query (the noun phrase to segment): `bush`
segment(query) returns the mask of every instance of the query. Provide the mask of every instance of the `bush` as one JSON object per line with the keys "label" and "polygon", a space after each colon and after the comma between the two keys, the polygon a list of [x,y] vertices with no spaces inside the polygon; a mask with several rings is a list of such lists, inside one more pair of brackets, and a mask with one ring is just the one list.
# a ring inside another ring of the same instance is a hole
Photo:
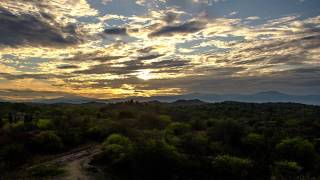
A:
{"label": "bush", "polygon": [[190,154],[199,155],[205,155],[208,145],[208,138],[206,134],[202,132],[199,132],[195,133],[189,133],[185,135],[182,139],[181,148],[185,150],[183,151]]}
{"label": "bush", "polygon": [[104,153],[104,157],[108,160],[113,164],[115,164],[123,162],[129,159],[130,156],[133,150],[133,146],[130,140],[126,137],[119,134],[112,134],[104,141],[102,145],[102,149]]}
{"label": "bush", "polygon": [[127,147],[131,145],[131,144],[130,140],[126,137],[122,135],[118,134],[114,134],[110,135],[105,141],[104,140],[103,147],[105,147],[112,144],[116,144],[121,145]]}
{"label": "bush", "polygon": [[85,142],[85,138],[84,140],[82,129],[78,128],[69,128],[68,131],[63,131],[59,132],[59,137],[61,137],[63,144],[67,145],[68,147],[73,146],[75,146]]}
{"label": "bush", "polygon": [[54,126],[51,120],[47,119],[39,119],[36,124],[36,126],[40,129],[45,130],[52,129]]}
{"label": "bush", "polygon": [[182,137],[188,133],[191,132],[191,126],[189,124],[183,123],[171,123],[165,130],[165,134],[166,140],[169,144],[177,146],[180,146],[182,142]]}
{"label": "bush", "polygon": [[138,127],[140,129],[162,129],[167,125],[165,124],[164,124],[156,114],[148,113],[145,113],[141,114],[136,123],[136,127]]}
{"label": "bush", "polygon": [[56,152],[62,149],[63,148],[63,144],[61,138],[58,136],[57,136],[55,132],[51,131],[42,131],[34,137],[33,142],[37,151],[44,152]]}
{"label": "bush", "polygon": [[128,159],[130,154],[131,150],[125,148],[124,146],[116,144],[111,144],[105,147],[104,146],[104,151],[105,155],[108,159],[109,160],[114,164],[120,163]]}
{"label": "bush", "polygon": [[257,158],[263,156],[266,150],[266,146],[265,137],[262,135],[254,133],[251,133],[242,139],[242,143],[243,143],[245,147],[244,149],[248,152],[245,152],[252,155],[250,156]]}
{"label": "bush", "polygon": [[283,140],[278,144],[276,145],[276,149],[278,158],[284,160],[295,161],[307,169],[312,169],[315,163],[316,157],[316,151],[314,145],[310,142],[301,138],[289,138]]}
{"label": "bush", "polygon": [[214,126],[210,128],[208,134],[211,139],[211,140],[220,141],[233,147],[239,145],[242,138],[245,134],[244,130],[244,126],[243,126],[237,122],[232,120],[227,120],[223,121],[217,121],[214,125]]}
{"label": "bush", "polygon": [[14,123],[8,124],[10,123],[5,124],[4,128],[3,126],[4,131],[11,135],[11,136],[15,136],[20,133],[23,132],[24,132],[25,126],[24,127],[24,123],[23,121],[19,121]]}
{"label": "bush", "polygon": [[97,140],[101,141],[102,140],[107,137],[107,136],[109,133],[107,128],[99,126],[94,126],[90,128],[86,131],[86,134],[90,139]]}
{"label": "bush", "polygon": [[174,179],[175,175],[176,175],[177,171],[181,170],[180,167],[181,167],[180,163],[181,157],[177,151],[174,146],[169,145],[164,142],[159,140],[149,139],[146,143],[136,145],[137,148],[133,157],[133,164],[134,162],[133,171],[136,179],[147,180],[151,179],[156,180],[162,180],[166,179],[169,180]]}
{"label": "bush", "polygon": [[50,164],[46,165],[40,165],[33,167],[27,171],[29,175],[35,178],[44,178],[53,177],[65,174],[66,172],[61,166]]}
{"label": "bush", "polygon": [[299,166],[297,162],[281,161],[277,162],[276,161],[273,167],[273,175],[276,179],[287,180],[292,180],[297,179],[297,178],[301,172],[302,168],[303,167]]}
{"label": "bush", "polygon": [[212,163],[213,171],[215,175],[218,179],[249,179],[249,174],[253,164],[252,164],[251,160],[227,155],[219,155],[214,159]]}

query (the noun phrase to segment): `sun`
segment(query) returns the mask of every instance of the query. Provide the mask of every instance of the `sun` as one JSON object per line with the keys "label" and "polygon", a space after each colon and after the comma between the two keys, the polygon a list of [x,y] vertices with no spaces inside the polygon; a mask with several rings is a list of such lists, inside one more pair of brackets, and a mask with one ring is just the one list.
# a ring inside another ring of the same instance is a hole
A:
{"label": "sun", "polygon": [[144,80],[149,80],[153,78],[153,75],[151,74],[151,70],[145,69],[141,69],[143,70],[139,70],[137,74],[137,78]]}

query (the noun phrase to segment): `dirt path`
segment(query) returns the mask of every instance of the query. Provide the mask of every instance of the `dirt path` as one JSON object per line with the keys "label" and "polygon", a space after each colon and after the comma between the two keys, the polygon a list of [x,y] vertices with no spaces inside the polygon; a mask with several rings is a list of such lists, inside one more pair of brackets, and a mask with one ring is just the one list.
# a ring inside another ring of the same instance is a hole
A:
{"label": "dirt path", "polygon": [[65,165],[65,168],[68,174],[64,177],[60,179],[63,180],[92,180],[96,179],[92,172],[90,173],[89,174],[88,169],[95,169],[98,171],[94,173],[97,174],[95,175],[102,174],[96,168],[89,165],[89,163],[94,155],[95,155],[101,152],[99,147],[92,147],[94,148],[89,148],[69,155],[62,157],[59,159],[60,163]]}
{"label": "dirt path", "polygon": [[100,153],[101,153],[100,146],[96,145],[89,145],[82,147],[63,154],[59,155],[53,159],[37,164],[28,168],[31,168],[35,166],[43,165],[54,164],[58,165],[62,167],[66,170],[66,174],[62,177],[56,178],[51,178],[49,179],[66,180],[88,180],[105,179],[102,172],[96,167],[91,166],[89,163],[91,161],[92,157]]}

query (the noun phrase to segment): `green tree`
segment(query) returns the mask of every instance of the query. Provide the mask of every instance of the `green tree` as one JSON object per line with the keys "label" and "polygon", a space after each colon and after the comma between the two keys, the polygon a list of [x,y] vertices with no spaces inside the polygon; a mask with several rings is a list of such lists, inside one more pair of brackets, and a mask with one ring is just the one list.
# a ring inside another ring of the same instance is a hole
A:
{"label": "green tree", "polygon": [[279,162],[275,162],[273,166],[273,175],[276,179],[287,180],[293,180],[298,179],[298,177],[301,173],[302,168],[297,162],[283,161],[277,161]]}
{"label": "green tree", "polygon": [[50,153],[59,151],[60,150],[63,148],[63,144],[61,138],[53,131],[42,131],[34,137],[33,142],[37,151],[46,152],[50,152]]}
{"label": "green tree", "polygon": [[239,145],[241,141],[242,138],[245,134],[244,126],[237,122],[233,120],[222,120],[218,121],[209,129],[208,134],[211,140],[218,141],[220,141],[232,147],[235,147]]}
{"label": "green tree", "polygon": [[174,146],[168,144],[161,140],[149,139],[141,144],[137,144],[137,148],[135,152],[134,159],[134,170],[133,170],[136,179],[145,180],[153,179],[156,180],[162,180],[166,179],[169,180],[174,179],[181,166],[181,157]]}
{"label": "green tree", "polygon": [[303,167],[307,169],[312,169],[315,163],[316,157],[317,156],[315,148],[313,144],[309,141],[299,137],[297,138],[288,138],[283,140],[278,144],[276,146],[277,155],[279,159],[287,160],[291,161],[295,161],[301,165]]}
{"label": "green tree", "polygon": [[191,132],[182,137],[181,147],[184,151],[185,152],[194,155],[205,155],[208,147],[208,138],[205,132],[197,132],[191,133]]}
{"label": "green tree", "polygon": [[185,123],[175,122],[176,123],[171,123],[165,130],[165,135],[166,141],[170,144],[177,146],[181,145],[183,136],[191,132],[191,127],[190,125]]}
{"label": "green tree", "polygon": [[106,159],[111,161],[113,164],[120,163],[128,159],[133,151],[133,145],[131,141],[126,137],[119,134],[112,134],[103,142],[102,147],[103,152]]}
{"label": "green tree", "polygon": [[263,135],[255,133],[251,133],[242,139],[242,142],[246,148],[245,149],[251,156],[256,157],[262,157],[266,150],[266,145],[265,138]]}
{"label": "green tree", "polygon": [[252,160],[237,157],[228,155],[219,155],[213,160],[212,164],[214,175],[217,179],[241,179],[246,180],[251,178],[249,178],[249,174],[253,165],[251,161]]}

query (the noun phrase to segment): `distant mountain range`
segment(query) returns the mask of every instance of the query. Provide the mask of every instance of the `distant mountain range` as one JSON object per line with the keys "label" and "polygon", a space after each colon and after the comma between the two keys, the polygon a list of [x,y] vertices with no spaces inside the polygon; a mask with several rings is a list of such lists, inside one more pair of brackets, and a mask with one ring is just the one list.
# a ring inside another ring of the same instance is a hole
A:
{"label": "distant mountain range", "polygon": [[[307,104],[316,105],[320,105],[320,95],[291,95],[282,93],[275,91],[269,91],[265,92],[262,92],[254,94],[250,94],[246,95],[242,94],[205,94],[197,93],[180,95],[168,96],[137,97],[133,95],[133,97],[110,99],[98,99],[79,96],[68,96],[52,99],[39,99],[33,100],[30,102],[49,104],[64,103],[79,104],[95,102],[100,103],[110,103],[121,102],[125,101],[132,100],[143,102],[152,101],[168,102],[200,104],[202,102],[220,102],[227,101],[250,102],[256,103],[277,102],[289,102]],[[189,100],[186,102],[183,100]]]}
{"label": "distant mountain range", "polygon": [[[275,91],[269,91],[265,92],[261,92],[253,94],[243,95],[245,94],[205,94],[197,93],[180,95],[172,96],[164,96],[142,97],[134,97],[126,98],[126,100],[131,99],[139,101],[151,101],[172,102],[182,100],[197,100],[205,102],[220,102],[227,101],[250,102],[256,103],[277,102],[289,102],[307,104],[316,105],[320,105],[320,95],[291,95],[282,93]],[[123,101],[123,99],[114,99],[110,101]],[[195,101],[192,103],[196,103]]]}

